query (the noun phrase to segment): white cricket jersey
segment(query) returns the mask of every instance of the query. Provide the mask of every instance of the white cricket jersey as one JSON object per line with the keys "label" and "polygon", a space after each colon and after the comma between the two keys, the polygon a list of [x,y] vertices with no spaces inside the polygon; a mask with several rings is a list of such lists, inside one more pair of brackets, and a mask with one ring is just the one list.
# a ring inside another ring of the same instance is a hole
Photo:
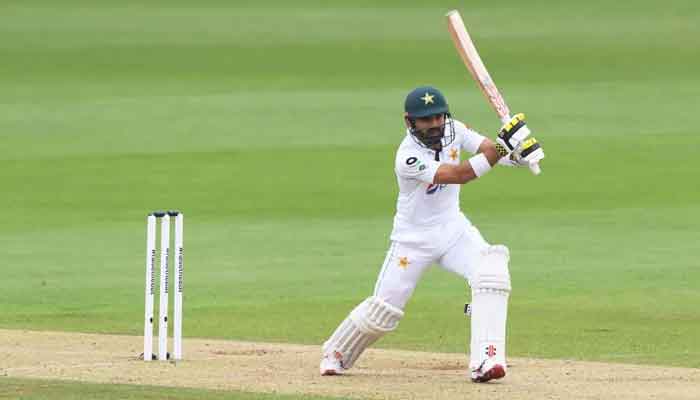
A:
{"label": "white cricket jersey", "polygon": [[456,135],[454,141],[440,152],[439,161],[435,161],[435,151],[418,144],[408,131],[397,151],[395,162],[395,168],[399,189],[396,212],[391,237],[392,241],[414,241],[420,237],[422,231],[429,231],[434,227],[464,218],[459,207],[460,184],[433,184],[434,177],[440,164],[445,163],[456,165],[460,163],[460,151],[466,151],[473,154],[477,152],[484,138],[481,134],[467,127],[461,122],[454,120],[454,126]]}

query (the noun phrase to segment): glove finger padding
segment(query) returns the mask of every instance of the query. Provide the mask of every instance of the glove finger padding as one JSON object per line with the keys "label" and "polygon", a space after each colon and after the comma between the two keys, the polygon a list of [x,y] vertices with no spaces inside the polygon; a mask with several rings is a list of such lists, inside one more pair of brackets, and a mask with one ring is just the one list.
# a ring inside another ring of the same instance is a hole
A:
{"label": "glove finger padding", "polygon": [[517,163],[521,165],[530,165],[535,164],[542,160],[545,156],[544,152],[541,146],[535,138],[529,138],[523,142],[518,152],[512,153]]}
{"label": "glove finger padding", "polygon": [[525,122],[525,115],[522,113],[518,113],[511,118],[511,120],[502,126],[496,140],[498,144],[499,144],[509,153],[517,150],[520,145],[531,133]]}

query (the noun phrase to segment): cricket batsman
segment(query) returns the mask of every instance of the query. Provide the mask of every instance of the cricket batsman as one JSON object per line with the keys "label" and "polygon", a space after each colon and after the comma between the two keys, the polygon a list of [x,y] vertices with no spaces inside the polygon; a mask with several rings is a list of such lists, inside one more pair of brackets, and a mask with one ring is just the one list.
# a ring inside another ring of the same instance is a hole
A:
{"label": "cricket batsman", "polygon": [[[527,166],[544,158],[543,150],[534,138],[527,138],[530,134],[523,114],[518,114],[502,126],[494,142],[452,118],[445,96],[436,87],[424,86],[412,90],[405,99],[404,115],[407,132],[396,153],[395,169],[399,190],[390,246],[378,276],[373,294],[354,308],[324,344],[320,368],[321,375],[338,375],[351,368],[363,351],[387,333],[395,330],[404,314],[403,310],[424,271],[435,263],[465,279],[471,288],[471,321],[470,368],[472,382],[483,382],[503,378],[506,373],[506,324],[508,300],[511,289],[508,248],[502,245],[491,245],[482,236],[479,231],[461,211],[459,205],[460,185],[485,176],[497,164],[512,166]],[[472,155],[465,161],[461,162],[462,151]]]}

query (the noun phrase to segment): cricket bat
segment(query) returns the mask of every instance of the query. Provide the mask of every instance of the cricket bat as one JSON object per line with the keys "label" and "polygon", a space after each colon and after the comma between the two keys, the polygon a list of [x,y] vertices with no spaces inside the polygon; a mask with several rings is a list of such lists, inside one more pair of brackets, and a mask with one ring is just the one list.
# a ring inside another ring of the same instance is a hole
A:
{"label": "cricket bat", "polygon": [[[466,66],[491,106],[497,114],[502,123],[510,121],[511,117],[509,108],[490,76],[481,59],[458,11],[453,9],[446,14],[449,30],[457,50]],[[536,175],[540,175],[541,170],[538,163],[534,163],[529,166],[531,171]]]}

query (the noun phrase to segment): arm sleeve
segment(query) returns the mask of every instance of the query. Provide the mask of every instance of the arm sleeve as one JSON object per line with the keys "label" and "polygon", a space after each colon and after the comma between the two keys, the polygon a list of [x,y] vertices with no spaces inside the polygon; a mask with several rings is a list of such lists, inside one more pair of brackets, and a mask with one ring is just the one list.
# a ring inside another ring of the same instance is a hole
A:
{"label": "arm sleeve", "polygon": [[455,121],[455,129],[457,130],[457,134],[462,137],[461,146],[463,150],[468,152],[472,154],[476,154],[479,148],[485,137],[476,131],[472,129],[459,121]]}
{"label": "arm sleeve", "polygon": [[398,152],[395,162],[395,169],[398,176],[405,179],[415,179],[427,183],[432,184],[440,163],[424,155],[419,154],[416,152]]}

